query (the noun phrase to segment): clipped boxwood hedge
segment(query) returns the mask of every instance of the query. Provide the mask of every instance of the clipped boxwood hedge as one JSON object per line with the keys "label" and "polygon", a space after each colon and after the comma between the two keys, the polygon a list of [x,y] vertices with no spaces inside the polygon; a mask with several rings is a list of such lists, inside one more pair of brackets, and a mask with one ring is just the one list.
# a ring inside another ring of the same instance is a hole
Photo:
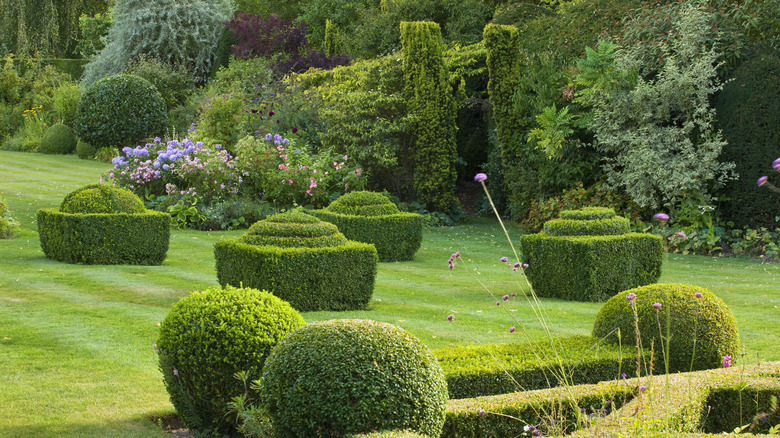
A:
{"label": "clipped boxwood hedge", "polygon": [[165,213],[145,210],[139,198],[127,190],[113,187],[105,184],[93,184],[81,188],[67,195],[59,209],[42,209],[37,212],[37,220],[41,245],[45,256],[65,263],[159,265],[165,260],[169,244],[171,215]]}
{"label": "clipped boxwood hedge", "polygon": [[215,244],[215,252],[217,275],[220,284],[249,287],[266,290],[287,301],[298,311],[363,309],[367,306],[373,293],[377,264],[377,252],[373,245],[348,240],[339,232],[336,226],[299,211],[273,215],[252,225],[246,234],[236,239],[222,239]]}
{"label": "clipped boxwood hedge", "polygon": [[[607,213],[591,210],[581,214],[562,212],[562,217],[582,219],[560,219],[546,222],[544,232],[521,236],[522,261],[530,266],[524,270],[537,296],[579,301],[603,301],[624,290],[656,282],[660,275],[663,252],[661,237],[644,233],[628,233],[628,223],[626,219],[614,217],[614,212]],[[595,232],[610,233],[605,235],[591,235]]]}
{"label": "clipped boxwood hedge", "polygon": [[434,350],[434,354],[441,364],[447,380],[449,397],[453,399],[476,397],[548,388],[562,384],[560,368],[562,363],[566,373],[566,384],[584,384],[616,379],[623,373],[633,377],[636,369],[636,355],[633,346],[627,345],[621,348],[607,344],[599,345],[599,339],[584,336],[555,339],[555,349],[545,340],[533,345],[527,342],[451,347]]}
{"label": "clipped boxwood hedge", "polygon": [[377,250],[380,262],[412,260],[414,255],[421,245],[424,225],[423,217],[416,213],[401,213],[395,204],[386,196],[380,193],[361,191],[346,194],[332,202],[327,208],[309,212],[322,220],[334,224],[348,239],[368,243],[374,244]]}

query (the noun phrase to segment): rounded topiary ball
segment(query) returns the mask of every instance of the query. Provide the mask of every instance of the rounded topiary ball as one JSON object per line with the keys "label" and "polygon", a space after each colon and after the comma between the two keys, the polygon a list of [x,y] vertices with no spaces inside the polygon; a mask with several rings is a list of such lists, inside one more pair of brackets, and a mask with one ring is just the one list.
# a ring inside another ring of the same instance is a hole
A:
{"label": "rounded topiary ball", "polygon": [[165,132],[167,119],[165,102],[155,87],[144,79],[130,75],[116,75],[103,78],[86,88],[78,103],[74,124],[74,128],[79,138],[97,148],[112,146],[134,145],[145,138],[161,135]]}
{"label": "rounded topiary ball", "polygon": [[338,198],[329,205],[326,210],[332,212],[346,215],[365,216],[379,216],[397,214],[400,212],[397,206],[385,195],[381,193],[365,191],[357,191],[348,193]]}
{"label": "rounded topiary ball", "polygon": [[278,344],[266,362],[262,380],[262,403],[268,411],[275,434],[278,438],[295,437],[337,436],[381,430],[408,429],[432,437],[440,436],[444,423],[447,394],[446,382],[440,365],[427,347],[418,339],[401,328],[385,323],[368,320],[332,320],[307,325],[292,332]]}
{"label": "rounded topiary ball", "polygon": [[76,149],[77,141],[69,127],[63,124],[55,124],[50,127],[42,137],[38,150],[39,152],[47,154],[67,154],[71,153]]}
{"label": "rounded topiary ball", "polygon": [[296,247],[319,248],[343,245],[348,241],[335,225],[322,221],[315,217],[298,210],[270,215],[265,220],[257,222],[250,227],[245,235],[240,238],[242,242],[253,245],[270,246],[276,246],[285,248]]}
{"label": "rounded topiary ball", "polygon": [[[634,344],[636,339],[634,306],[636,310],[643,349],[649,349],[652,341],[655,352],[655,370],[660,372],[665,370],[661,336],[665,346],[667,341],[667,317],[670,317],[669,372],[680,372],[721,367],[724,355],[735,357],[739,347],[739,335],[736,320],[729,307],[719,298],[708,290],[694,285],[658,283],[629,290],[619,293],[607,301],[596,316],[593,335],[599,338],[605,337],[616,342],[616,329],[620,329],[623,344]],[[660,303],[661,307],[656,309],[654,303]],[[633,301],[627,298],[633,293]]]}
{"label": "rounded topiary ball", "polygon": [[[302,316],[286,302],[267,292],[254,289],[227,286],[223,289],[216,287],[200,292],[194,292],[176,303],[163,321],[157,345],[161,371],[172,402],[184,424],[195,430],[235,434],[236,428],[235,416],[228,415],[228,403],[234,397],[244,394],[245,389],[241,381],[233,376],[238,372],[248,372],[250,381],[259,378],[264,362],[274,346],[290,331],[305,324]],[[258,394],[249,394],[254,399]]]}
{"label": "rounded topiary ball", "polygon": [[106,184],[90,184],[73,191],[66,196],[60,206],[60,211],[64,213],[79,214],[103,214],[122,213],[133,214],[144,213],[146,210],[143,203],[140,198],[129,190],[124,188],[116,187]]}
{"label": "rounded topiary ball", "polygon": [[84,159],[90,160],[94,158],[97,152],[97,149],[86,142],[79,140],[76,146],[76,153],[79,158]]}

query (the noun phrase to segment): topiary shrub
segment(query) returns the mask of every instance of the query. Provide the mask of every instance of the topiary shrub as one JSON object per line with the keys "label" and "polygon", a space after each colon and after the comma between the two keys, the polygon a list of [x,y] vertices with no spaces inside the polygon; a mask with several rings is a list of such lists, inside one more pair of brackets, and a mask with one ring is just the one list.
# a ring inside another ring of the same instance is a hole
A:
{"label": "topiary shrub", "polygon": [[222,239],[215,244],[215,256],[218,281],[222,285],[242,285],[267,290],[287,301],[299,311],[364,309],[368,304],[373,292],[377,261],[377,253],[374,245],[347,240],[333,224],[321,221],[315,217],[296,210],[271,216],[252,225],[244,236],[234,239]]}
{"label": "topiary shrub", "polygon": [[76,190],[65,197],[59,209],[42,209],[37,212],[37,220],[41,245],[45,255],[55,260],[68,263],[101,264],[128,264],[159,265],[165,259],[169,243],[171,217],[168,213],[147,211],[139,198],[127,189],[113,187],[106,184],[91,184]]}
{"label": "topiary shrub", "polygon": [[418,214],[400,212],[396,205],[384,194],[364,191],[346,193],[324,209],[309,212],[322,220],[336,225],[347,239],[374,244],[381,262],[411,260],[422,244],[423,217]]}
{"label": "topiary shrub", "polygon": [[[608,336],[608,340],[617,342],[616,329],[620,330],[623,344],[636,342],[635,318],[633,306],[636,310],[642,346],[648,349],[653,341],[655,352],[655,372],[664,372],[664,358],[669,364],[669,373],[722,367],[723,356],[729,355],[735,358],[739,347],[739,334],[735,317],[727,305],[709,290],[690,284],[660,283],[623,291],[606,302],[596,316],[593,332],[594,337],[602,338]],[[662,349],[661,337],[668,343],[669,357],[665,358]],[[669,336],[666,331],[667,317],[670,322]],[[653,308],[655,303],[661,303],[660,309]],[[632,293],[635,298],[627,299]]]}
{"label": "topiary shrub", "polygon": [[264,363],[274,346],[290,331],[305,324],[302,316],[286,302],[267,292],[249,288],[235,288],[228,286],[223,289],[218,287],[192,293],[175,304],[162,323],[157,345],[160,367],[168,393],[174,406],[185,425],[197,431],[234,435],[236,431],[236,417],[228,414],[228,402],[245,392],[244,384],[233,376],[238,372],[247,372],[250,378],[259,378]]}
{"label": "topiary shrub", "polygon": [[46,131],[41,140],[38,151],[45,154],[67,154],[71,153],[76,149],[77,141],[69,127],[63,124],[54,124]]}
{"label": "topiary shrub", "polygon": [[85,89],[78,104],[74,126],[77,136],[82,140],[98,148],[113,146],[133,145],[146,138],[161,135],[165,132],[167,119],[165,102],[155,87],[145,79],[130,75],[117,75],[103,78]]}
{"label": "topiary shrub", "polygon": [[442,369],[428,348],[418,339],[401,328],[386,323],[367,320],[332,320],[307,325],[292,332],[278,344],[266,362],[263,372],[261,394],[262,402],[269,414],[276,438],[295,437],[338,436],[382,430],[407,429],[431,437],[439,437],[442,431],[447,400],[447,390]]}
{"label": "topiary shrub", "polygon": [[541,233],[521,236],[522,261],[529,265],[525,272],[537,296],[579,301],[604,301],[620,291],[630,288],[654,283],[660,275],[663,250],[660,237],[644,233],[629,233],[629,220],[615,215],[613,210],[604,207],[578,211],[561,211],[561,219],[547,221]]}
{"label": "topiary shrub", "polygon": [[77,141],[76,148],[76,153],[79,158],[84,159],[90,160],[95,158],[98,149],[94,147],[88,143],[80,140]]}

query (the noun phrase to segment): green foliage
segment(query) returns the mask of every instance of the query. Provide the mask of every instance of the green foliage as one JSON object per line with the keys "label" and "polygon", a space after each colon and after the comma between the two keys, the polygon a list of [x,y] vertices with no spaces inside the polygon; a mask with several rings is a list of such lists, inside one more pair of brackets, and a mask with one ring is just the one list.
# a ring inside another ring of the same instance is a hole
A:
{"label": "green foliage", "polygon": [[718,434],[724,431],[744,432],[757,435],[780,435],[780,413],[777,402],[778,388],[769,382],[763,381],[758,383],[743,384],[735,387],[719,388],[711,392],[707,397],[706,404],[712,408],[709,414],[703,421],[702,431],[707,433]]}
{"label": "green foliage", "polygon": [[67,154],[71,153],[76,149],[77,141],[69,127],[63,124],[55,124],[50,127],[43,136],[39,145],[38,152],[49,154]]}
{"label": "green foliage", "polygon": [[278,344],[266,362],[262,384],[262,404],[268,409],[276,437],[321,436],[341,436],[347,433],[361,433],[381,430],[406,429],[415,431],[429,437],[437,437],[441,435],[447,401],[447,389],[442,369],[429,349],[418,339],[406,331],[390,324],[368,320],[333,320],[310,324],[294,331]]}
{"label": "green foliage", "polygon": [[780,125],[780,60],[773,56],[761,56],[747,62],[734,72],[734,79],[725,85],[717,100],[718,125],[728,143],[724,146],[721,160],[735,162],[735,170],[739,175],[739,180],[729,182],[724,189],[724,194],[728,200],[720,205],[720,210],[723,220],[733,222],[737,228],[749,227],[754,228],[764,227],[773,228],[777,226],[777,217],[780,213],[780,198],[774,193],[767,193],[756,186],[757,179],[768,173],[770,163],[777,158],[780,141],[780,131],[768,127]]}
{"label": "green foliage", "polygon": [[444,371],[447,380],[449,399],[460,399],[543,389],[561,385],[578,385],[618,379],[623,372],[632,376],[632,367],[635,373],[635,352],[632,346],[621,346],[599,345],[599,339],[581,336],[554,339],[551,346],[546,339],[540,343],[516,342],[504,344],[486,344],[478,346],[460,346],[441,348],[433,351]]}
{"label": "green foliage", "polygon": [[221,145],[229,151],[233,151],[233,146],[237,143],[243,124],[243,101],[241,95],[229,94],[223,94],[216,96],[205,103],[196,122],[197,128],[191,135],[193,140],[201,141],[208,146]]}
{"label": "green foliage", "polygon": [[186,69],[196,82],[204,82],[208,77],[210,69],[215,57],[215,50],[223,30],[221,23],[228,20],[232,12],[232,3],[228,0],[156,0],[152,1],[136,0],[118,0],[113,11],[113,24],[110,29],[105,47],[85,69],[82,80],[85,85],[91,84],[107,76],[123,73],[132,61],[142,55],[149,55],[174,66]]}
{"label": "green foliage", "polygon": [[275,295],[291,303],[293,307],[301,311],[362,309],[367,306],[372,296],[377,266],[377,253],[373,245],[346,240],[334,225],[322,222],[312,216],[297,211],[292,213],[273,215],[253,225],[245,235],[235,239],[222,239],[215,244],[215,252],[217,275],[220,284],[242,285],[271,291]]}
{"label": "green foliage", "polygon": [[330,19],[326,20],[324,42],[323,47],[325,55],[329,57],[343,52],[341,44],[339,31]]}
{"label": "green foliage", "polygon": [[79,158],[84,159],[91,160],[95,158],[97,151],[97,149],[84,141],[78,140],[76,147],[76,153]]}
{"label": "green foliage", "polygon": [[563,107],[559,112],[554,105],[551,107],[545,107],[540,115],[535,118],[539,127],[530,130],[528,139],[529,143],[536,141],[536,147],[544,151],[548,158],[557,158],[564,148],[569,136],[574,133],[573,125],[576,121],[578,116],[575,114],[569,114],[569,107]]}
{"label": "green foliage", "polygon": [[52,98],[52,108],[56,116],[62,123],[72,127],[74,122],[78,104],[83,90],[81,86],[77,84],[62,84],[54,90]]}
{"label": "green foliage", "polygon": [[609,219],[617,217],[613,208],[597,207],[593,207],[586,207],[575,210],[564,210],[560,212],[560,218],[570,220],[583,220],[583,221],[599,219]]}
{"label": "green foliage", "polygon": [[9,239],[15,237],[20,227],[19,222],[11,215],[6,201],[0,196],[0,239]]}
{"label": "green foliage", "polygon": [[[537,295],[541,297],[552,297],[580,301],[603,301],[623,290],[656,282],[660,274],[663,252],[660,236],[638,233],[628,233],[629,221],[621,216],[602,219],[561,219],[549,221],[545,224],[545,232],[520,237],[523,262],[529,264],[525,272]],[[606,235],[594,235],[597,231]]]}
{"label": "green foliage", "polygon": [[413,213],[401,213],[393,202],[383,194],[374,192],[352,192],[339,197],[323,210],[316,210],[309,212],[322,220],[336,225],[338,229],[348,239],[372,244],[376,247],[379,259],[383,262],[412,260],[415,253],[421,246],[424,221],[421,215]]}
{"label": "green foliage", "polygon": [[[327,57],[341,52],[337,50],[331,53],[327,53],[328,47],[327,34],[328,22],[337,29],[348,29],[353,27],[359,22],[361,11],[368,9],[374,9],[378,4],[378,0],[309,0],[302,2],[302,11],[299,17],[307,26],[307,38],[314,47],[325,49]],[[335,45],[330,48],[335,49]]]}
{"label": "green foliage", "polygon": [[227,286],[211,288],[201,292],[194,292],[178,301],[163,320],[156,346],[164,381],[172,402],[184,424],[195,431],[235,435],[236,421],[227,410],[229,401],[243,392],[243,385],[235,376],[239,371],[259,378],[264,363],[275,345],[291,331],[306,324],[302,316],[286,302],[265,291]]}
{"label": "green foliage", "polygon": [[413,143],[411,148],[412,156],[415,166],[415,190],[420,201],[426,204],[430,210],[447,211],[453,203],[455,190],[457,153],[455,135],[457,128],[455,124],[456,108],[443,63],[441,33],[438,24],[427,22],[401,22],[401,29],[404,63],[404,94],[412,120]]}
{"label": "green foliage", "polygon": [[146,212],[142,201],[128,189],[110,186],[106,184],[89,184],[71,192],[65,196],[59,208],[59,211],[72,214],[112,214],[116,213],[139,214]]}
{"label": "green foliage", "polygon": [[76,50],[81,57],[85,59],[93,59],[105,46],[106,39],[113,22],[111,9],[102,13],[97,13],[91,16],[86,14],[81,14],[78,20],[79,28],[81,36],[77,40]]}
{"label": "green foliage", "polygon": [[[734,360],[739,350],[739,336],[736,319],[727,305],[711,291],[694,285],[659,283],[624,291],[607,301],[596,316],[593,332],[594,337],[607,337],[612,342],[617,342],[615,330],[620,329],[623,344],[632,343],[636,336],[635,321],[636,315],[643,348],[649,348],[654,338],[656,372],[664,370],[666,361],[670,373],[722,367],[723,356],[730,355]],[[630,292],[636,295],[633,303],[626,298]],[[661,303],[662,307],[658,310],[653,307],[653,303]],[[668,349],[668,357],[662,349],[661,345]]]}
{"label": "green foliage", "polygon": [[[720,53],[704,44],[705,33],[709,31],[706,14],[700,7],[686,5],[674,27],[675,38],[664,48],[666,55],[662,69],[655,80],[647,81],[639,77],[634,88],[594,94],[593,120],[591,126],[598,142],[598,148],[606,157],[605,171],[608,184],[625,190],[638,205],[647,208],[656,208],[673,203],[688,192],[709,193],[729,179],[733,164],[719,162],[719,155],[725,142],[713,125],[715,114],[709,103],[710,99],[722,86],[717,76],[716,68]],[[625,55],[617,60],[619,68],[626,72],[634,71],[638,66],[632,62],[633,48],[624,50]]]}
{"label": "green foliage", "polygon": [[74,124],[76,134],[80,139],[89,143],[98,148],[110,146],[131,146],[146,138],[161,135],[165,129],[165,102],[155,87],[145,79],[130,75],[118,75],[104,78],[86,88],[79,101]]}
{"label": "green foliage", "polygon": [[183,103],[195,90],[194,82],[188,74],[176,68],[171,64],[166,62],[162,62],[155,58],[147,55],[143,55],[132,61],[126,70],[126,73],[132,75],[142,78],[148,81],[159,91],[166,105],[168,112],[174,107]]}
{"label": "green foliage", "polygon": [[256,98],[265,98],[269,92],[269,87],[273,78],[273,73],[269,66],[268,60],[262,57],[251,58],[246,60],[243,60],[231,57],[229,64],[225,67],[220,67],[216,73],[215,77],[209,84],[209,91],[218,94],[234,94],[243,95],[245,100],[252,100]]}

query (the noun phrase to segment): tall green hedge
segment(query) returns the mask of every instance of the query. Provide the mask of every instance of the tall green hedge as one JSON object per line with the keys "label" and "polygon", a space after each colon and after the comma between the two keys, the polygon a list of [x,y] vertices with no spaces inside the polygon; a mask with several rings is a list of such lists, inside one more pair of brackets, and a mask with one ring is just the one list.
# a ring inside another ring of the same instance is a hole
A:
{"label": "tall green hedge", "polygon": [[335,224],[347,239],[373,244],[376,247],[380,262],[412,260],[416,251],[421,247],[424,222],[422,216],[418,214],[400,212],[390,199],[381,193],[360,191],[347,194],[337,199],[325,209],[309,212],[321,220]]}
{"label": "tall green hedge", "polygon": [[457,153],[456,140],[456,110],[443,59],[443,44],[439,25],[432,22],[401,22],[401,38],[404,61],[404,92],[410,114],[413,118],[412,126],[413,138],[412,154],[415,165],[415,189],[420,200],[427,204],[431,210],[448,211],[453,203],[455,190]]}
{"label": "tall green hedge", "polygon": [[774,56],[765,55],[749,61],[735,71],[733,80],[725,85],[717,100],[718,125],[728,143],[723,148],[720,160],[734,162],[740,179],[728,183],[724,191],[729,200],[722,204],[720,209],[723,219],[734,222],[737,227],[747,226],[752,228],[765,227],[772,229],[780,225],[775,219],[780,213],[780,196],[756,185],[758,177],[769,175],[770,181],[777,185],[780,181],[771,166],[773,161],[780,156],[780,100],[780,59]]}
{"label": "tall green hedge", "polygon": [[[600,219],[560,219],[547,222],[542,233],[521,236],[521,247],[523,255],[523,262],[529,265],[525,272],[537,295],[543,297],[551,297],[577,301],[605,301],[620,291],[656,282],[660,275],[663,251],[661,237],[644,233],[628,233],[628,222],[625,218],[609,217],[599,213]],[[578,217],[575,213],[561,212],[563,217]],[[579,217],[592,217],[586,214]]]}
{"label": "tall green hedge", "polygon": [[298,211],[289,213],[273,215],[253,225],[246,234],[236,239],[222,239],[215,244],[215,253],[217,276],[220,284],[255,288],[268,291],[287,301],[299,311],[364,309],[372,297],[378,258],[374,245],[347,240],[333,224],[322,222],[313,216]]}

